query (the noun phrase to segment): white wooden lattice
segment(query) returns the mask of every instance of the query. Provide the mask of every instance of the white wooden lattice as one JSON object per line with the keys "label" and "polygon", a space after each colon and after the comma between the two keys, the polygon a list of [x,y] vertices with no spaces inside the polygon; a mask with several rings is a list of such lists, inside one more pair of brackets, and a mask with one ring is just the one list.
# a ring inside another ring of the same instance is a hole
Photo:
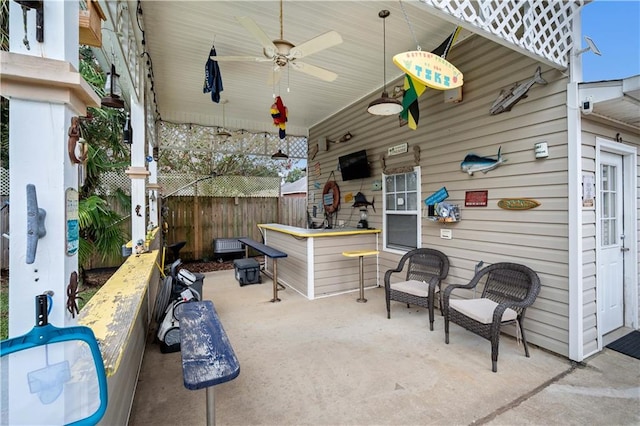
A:
{"label": "white wooden lattice", "polygon": [[[293,159],[307,159],[307,138],[303,136],[293,136],[287,135],[284,140],[280,140],[278,135],[263,132],[257,133],[240,130],[230,130],[217,127],[210,127],[191,124],[179,124],[160,121],[158,125],[158,143],[161,152],[170,152],[187,151],[191,152],[206,151],[219,154],[239,154],[269,157],[279,149]],[[223,131],[227,132],[231,135],[222,135]]]}
{"label": "white wooden lattice", "polygon": [[8,169],[0,168],[0,196],[8,196],[9,194],[10,185],[9,176],[9,171]]}
{"label": "white wooden lattice", "polygon": [[[159,176],[158,181],[162,188],[161,195],[174,197],[181,196],[189,197],[193,196],[212,197],[279,197],[280,177],[230,176],[195,175],[190,173],[174,173]],[[101,175],[100,185],[96,191],[97,195],[104,196],[113,195],[118,188],[126,194],[130,194],[131,181],[124,173],[109,172]]]}
{"label": "white wooden lattice", "polygon": [[279,197],[280,178],[276,177],[232,176],[221,176],[215,177],[203,176],[197,177],[195,183],[192,175],[185,175],[176,174],[159,177],[159,182],[163,188],[162,195],[175,197],[180,196],[227,197]]}
{"label": "white wooden lattice", "polygon": [[568,67],[573,41],[572,27],[574,19],[579,16],[580,9],[586,4],[586,0],[560,1],[514,0],[419,0],[424,3],[473,26],[479,34],[483,32],[497,37],[517,47],[533,54],[563,68]]}

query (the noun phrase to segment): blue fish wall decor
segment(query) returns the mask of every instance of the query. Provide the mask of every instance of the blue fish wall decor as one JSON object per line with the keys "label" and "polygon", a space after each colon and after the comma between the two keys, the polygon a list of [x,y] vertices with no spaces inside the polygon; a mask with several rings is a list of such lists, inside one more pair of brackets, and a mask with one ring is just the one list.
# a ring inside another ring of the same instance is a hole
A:
{"label": "blue fish wall decor", "polygon": [[497,158],[487,157],[482,157],[475,154],[467,154],[464,159],[461,163],[461,171],[468,173],[471,177],[475,171],[476,172],[480,171],[484,173],[494,169],[507,160],[502,157],[501,152],[501,146],[498,151]]}

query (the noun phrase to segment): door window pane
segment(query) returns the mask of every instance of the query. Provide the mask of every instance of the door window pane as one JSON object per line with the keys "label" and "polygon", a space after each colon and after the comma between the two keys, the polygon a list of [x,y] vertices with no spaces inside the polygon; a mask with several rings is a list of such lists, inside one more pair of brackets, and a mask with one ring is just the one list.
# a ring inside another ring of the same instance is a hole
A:
{"label": "door window pane", "polygon": [[616,166],[603,164],[601,167],[601,189],[600,193],[601,207],[601,242],[602,246],[609,246],[617,244],[617,237],[616,233],[617,221],[617,213],[616,208],[618,195],[616,189],[617,182],[616,181]]}

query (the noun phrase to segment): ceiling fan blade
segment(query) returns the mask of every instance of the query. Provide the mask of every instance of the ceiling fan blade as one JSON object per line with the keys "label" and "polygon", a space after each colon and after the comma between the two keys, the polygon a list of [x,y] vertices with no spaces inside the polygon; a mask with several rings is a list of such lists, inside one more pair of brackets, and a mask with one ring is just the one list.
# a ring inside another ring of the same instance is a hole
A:
{"label": "ceiling fan blade", "polygon": [[254,20],[249,17],[240,16],[242,17],[235,17],[245,28],[251,34],[258,40],[268,56],[273,57],[277,51],[277,48],[273,42],[266,34],[256,23]]}
{"label": "ceiling fan blade", "polygon": [[330,82],[335,80],[338,75],[331,71],[309,64],[296,61],[290,61],[289,64],[291,66],[296,70],[313,76],[318,78],[322,80]]}
{"label": "ceiling fan blade", "polygon": [[265,57],[239,56],[211,56],[210,58],[215,61],[241,61],[262,62],[270,62],[273,60]]}
{"label": "ceiling fan blade", "polygon": [[300,58],[308,56],[320,51],[335,46],[343,42],[341,35],[335,31],[329,31],[292,48],[291,49],[288,56],[290,58]]}

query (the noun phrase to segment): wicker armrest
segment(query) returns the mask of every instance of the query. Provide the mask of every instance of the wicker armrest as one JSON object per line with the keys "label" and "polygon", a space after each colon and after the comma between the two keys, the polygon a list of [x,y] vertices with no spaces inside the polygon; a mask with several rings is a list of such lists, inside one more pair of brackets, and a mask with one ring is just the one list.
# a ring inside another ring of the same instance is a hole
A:
{"label": "wicker armrest", "polygon": [[398,273],[402,272],[407,259],[409,257],[405,254],[400,260],[396,268],[387,270],[384,277],[385,288],[389,288],[390,284],[391,277],[393,273]]}
{"label": "wicker armrest", "polygon": [[448,284],[443,293],[443,297],[448,300],[452,292],[457,289],[470,289],[474,288],[477,284],[477,282],[475,283],[472,282],[468,284]]}
{"label": "wicker armrest", "polygon": [[389,288],[390,284],[391,276],[393,273],[401,272],[401,270],[386,270],[384,278],[385,288]]}

